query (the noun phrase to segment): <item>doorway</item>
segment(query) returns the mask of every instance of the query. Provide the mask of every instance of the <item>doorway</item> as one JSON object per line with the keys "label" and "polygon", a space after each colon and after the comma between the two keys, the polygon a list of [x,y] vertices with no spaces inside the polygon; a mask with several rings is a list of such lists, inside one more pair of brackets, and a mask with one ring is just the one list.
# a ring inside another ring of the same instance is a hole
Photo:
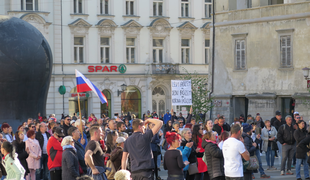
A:
{"label": "doorway", "polygon": [[152,92],[152,109],[154,112],[155,110],[159,117],[161,117],[163,113],[164,114],[165,114],[166,104],[166,98],[165,93],[161,87],[155,87],[153,91]]}
{"label": "doorway", "polygon": [[295,106],[295,99],[289,97],[287,98],[281,98],[281,110],[282,116],[284,119],[287,115],[291,115],[293,117],[294,110]]}
{"label": "doorway", "polygon": [[234,97],[233,100],[234,116],[232,119],[233,122],[233,118],[235,118],[235,117],[239,118],[240,115],[243,114],[246,120],[248,113],[248,99],[245,97]]}

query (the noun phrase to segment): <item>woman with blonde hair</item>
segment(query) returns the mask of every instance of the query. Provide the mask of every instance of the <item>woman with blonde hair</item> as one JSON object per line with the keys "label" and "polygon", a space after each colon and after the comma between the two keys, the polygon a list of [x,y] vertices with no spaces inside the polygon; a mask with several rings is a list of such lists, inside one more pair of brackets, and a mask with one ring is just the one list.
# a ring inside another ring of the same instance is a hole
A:
{"label": "woman with blonde hair", "polygon": [[120,170],[116,172],[114,176],[115,180],[131,180],[131,173],[129,171],[125,170]]}

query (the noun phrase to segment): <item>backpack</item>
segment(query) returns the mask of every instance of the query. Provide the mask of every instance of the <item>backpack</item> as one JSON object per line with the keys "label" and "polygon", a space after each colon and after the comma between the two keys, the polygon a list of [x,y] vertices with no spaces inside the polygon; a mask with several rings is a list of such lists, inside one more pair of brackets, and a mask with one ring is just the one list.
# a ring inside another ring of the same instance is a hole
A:
{"label": "backpack", "polygon": [[107,179],[114,179],[114,176],[116,172],[116,170],[112,161],[110,160],[108,160],[106,165],[107,169],[105,173],[107,177]]}

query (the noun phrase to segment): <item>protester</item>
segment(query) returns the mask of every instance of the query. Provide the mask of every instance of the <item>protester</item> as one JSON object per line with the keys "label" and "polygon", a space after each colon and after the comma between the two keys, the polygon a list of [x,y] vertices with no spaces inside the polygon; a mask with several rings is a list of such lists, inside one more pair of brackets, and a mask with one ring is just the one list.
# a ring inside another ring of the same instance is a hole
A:
{"label": "protester", "polygon": [[171,113],[170,115],[168,108],[166,112],[166,113],[163,118],[164,124],[167,124],[168,121],[171,120]]}
{"label": "protester", "polygon": [[196,180],[200,180],[201,176],[203,176],[203,179],[206,180],[210,179],[208,173],[208,169],[206,165],[203,161],[202,159],[204,151],[204,150],[202,147],[203,127],[199,124],[196,125],[195,124],[193,130],[192,135],[192,139],[194,143],[194,146],[196,146],[196,154],[197,158],[198,168],[199,173],[196,174],[195,178]]}
{"label": "protester", "polygon": [[278,168],[274,167],[275,153],[277,145],[276,143],[277,131],[274,126],[271,126],[270,120],[265,120],[265,126],[262,130],[262,134],[261,137],[263,141],[262,144],[262,149],[266,154],[266,158],[267,166],[268,166],[267,170],[275,170]]}
{"label": "protester", "polygon": [[116,171],[120,170],[121,168],[121,163],[123,151],[124,145],[124,141],[125,143],[126,139],[122,137],[118,137],[116,141],[117,142],[117,146],[110,155],[110,159],[112,162],[114,166]]}
{"label": "protester", "polygon": [[85,151],[82,145],[78,140],[80,137],[80,131],[75,127],[70,127],[68,131],[68,135],[71,136],[72,136],[74,142],[74,146],[76,150],[76,153],[78,160],[80,166],[83,171],[83,174],[86,174],[87,172],[87,167],[85,163],[84,157],[85,155]]}
{"label": "protester", "polygon": [[71,117],[70,116],[66,116],[63,124],[61,127],[63,128],[64,134],[66,137],[68,134],[68,130],[71,126],[72,127],[70,123],[71,121]]}
{"label": "protester", "polygon": [[[211,180],[225,180],[224,167],[224,160],[222,151],[218,146],[216,142],[216,137],[214,133],[211,132],[213,131],[207,131],[204,135],[202,139],[203,139],[202,144],[202,148],[204,149],[207,163],[208,169],[208,173],[210,177]],[[226,131],[221,134],[223,135]]]}
{"label": "protester", "polygon": [[7,123],[3,123],[1,127],[3,138],[7,140],[8,142],[12,143],[13,141],[13,137],[10,133],[9,131],[10,127],[11,126]]}
{"label": "protester", "polygon": [[300,142],[299,143],[296,148],[296,155],[297,161],[296,172],[296,176],[297,180],[302,180],[301,176],[300,175],[300,162],[304,163],[303,164],[304,170],[304,175],[305,179],[309,180],[310,179],[309,174],[308,165],[309,167],[309,158],[308,153],[310,150],[309,146],[310,140],[310,129],[308,129],[308,133],[306,137]]}
{"label": "protester", "polygon": [[178,121],[174,121],[176,122],[173,122],[172,126],[172,130],[170,131],[175,132],[179,134],[180,134],[180,123]]}
{"label": "protester", "polygon": [[7,142],[3,142],[1,146],[1,152],[4,156],[4,160],[5,168],[7,175],[6,174],[6,179],[22,180],[24,179],[25,170],[24,169],[17,157],[17,154],[15,154],[13,145],[10,142],[6,141]]}
{"label": "protester", "polygon": [[213,127],[214,131],[216,131],[218,135],[222,135],[220,134],[225,131],[230,131],[230,126],[224,122],[226,121],[225,120],[223,116],[220,116],[219,119],[218,124],[215,124]]}
{"label": "protester", "polygon": [[125,170],[120,170],[116,172],[114,176],[115,180],[131,180],[130,175],[131,177],[131,173],[129,171]]}
{"label": "protester", "polygon": [[110,119],[112,120],[109,120],[108,125],[109,129],[106,130],[107,132],[108,133],[112,131],[116,131],[117,129],[116,121],[114,119]]}
{"label": "protester", "polygon": [[[246,149],[244,144],[243,143],[243,139],[241,136],[241,127],[236,124],[231,127],[231,137],[224,141],[223,148],[224,163],[225,179],[228,180],[243,180],[244,175],[243,174],[243,165],[242,158],[246,160],[247,161],[249,161],[250,157],[249,153]],[[249,178],[252,179],[252,177]]]}
{"label": "protester", "polygon": [[224,141],[228,139],[229,135],[230,134],[226,131],[225,130],[222,134],[221,132],[221,136],[220,134],[219,139],[220,141],[218,145],[221,150],[222,150],[223,145]]}
{"label": "protester", "polygon": [[205,123],[203,129],[204,127],[203,134],[205,134],[207,132],[211,132],[215,135],[217,142],[218,140],[218,133],[215,131],[213,131],[213,124],[212,120],[207,120]]}
{"label": "protester", "polygon": [[30,149],[29,150],[29,156],[27,159],[28,167],[30,172],[28,176],[27,175],[27,180],[35,180],[36,178],[36,170],[40,170],[40,160],[42,155],[42,151],[38,140],[36,139],[35,138],[36,135],[34,131],[33,130],[29,130],[27,133],[28,138],[26,142],[26,148]]}
{"label": "protester", "polygon": [[40,161],[40,167],[44,167],[42,169],[40,168],[37,169],[36,174],[38,180],[39,178],[44,180],[48,180],[49,178],[48,173],[49,173],[47,165],[48,160],[47,149],[47,144],[50,137],[50,135],[47,131],[46,133],[47,128],[45,123],[43,122],[41,122],[38,131],[35,136],[35,137],[38,141],[40,145],[41,151],[42,149],[42,153]]}
{"label": "protester", "polygon": [[67,136],[65,137],[64,137],[61,143],[62,149],[63,147],[62,162],[62,179],[65,180],[76,180],[77,177],[79,177],[79,164],[76,149],[74,146],[74,141],[72,137],[71,136]]}
{"label": "protester", "polygon": [[54,127],[54,131],[53,136],[50,137],[47,144],[48,162],[48,168],[50,172],[50,179],[53,180],[61,180],[62,178],[62,169],[61,171],[62,163],[62,157],[63,149],[61,145],[62,137],[64,137],[64,130],[60,127]]}
{"label": "protester", "polygon": [[166,133],[167,132],[172,131],[172,121],[170,120],[168,120],[165,126],[164,131],[164,138]]}
{"label": "protester", "polygon": [[106,153],[110,154],[116,147],[116,140],[118,137],[118,132],[116,131],[112,131],[108,133],[107,136],[106,147],[107,145],[107,151]]}
{"label": "protester", "polygon": [[88,166],[89,167],[87,173],[91,176],[96,180],[106,180],[107,178],[105,174],[106,169],[105,166],[105,160],[103,151],[99,143],[102,132],[102,130],[100,126],[92,126],[89,131],[91,136],[91,138],[86,147],[85,152],[86,150],[85,157],[85,162]]}
{"label": "protester", "polygon": [[25,171],[25,177],[29,174],[30,170],[29,172],[28,164],[26,159],[28,158],[30,152],[28,147],[27,149],[26,146],[26,145],[24,141],[23,142],[24,136],[24,132],[22,131],[17,131],[15,135],[16,139],[16,140],[12,141],[14,142],[12,143],[15,148],[16,153],[18,154],[18,158]]}
{"label": "protester", "polygon": [[97,119],[93,113],[91,113],[88,119],[88,122],[97,122]]}
{"label": "protester", "polygon": [[[124,150],[122,160],[122,169],[126,169],[128,156],[129,156],[131,161],[131,165],[132,179],[137,180],[141,178],[141,176],[148,177],[143,179],[148,179],[152,180],[154,178],[152,170],[155,167],[153,157],[151,150],[150,143],[154,135],[158,133],[163,124],[162,120],[154,119],[148,119],[144,122],[140,119],[135,119],[132,124],[134,133],[125,141]],[[150,123],[155,124],[152,130],[145,130],[145,125]]]}
{"label": "protester", "polygon": [[[182,153],[183,162],[188,161],[189,163],[189,159],[188,159],[190,155],[192,150],[193,142],[182,143],[186,141],[185,138],[190,141],[192,137],[191,129],[187,128],[184,128],[181,133],[182,139],[182,140],[181,144],[177,149],[181,151]],[[189,165],[186,165],[183,169],[183,173],[185,179],[187,177],[187,173],[188,171]],[[183,143],[184,146],[182,146]]]}
{"label": "protester", "polygon": [[166,152],[164,158],[164,169],[167,170],[168,170],[168,176],[167,180],[184,180],[184,177],[182,169],[187,165],[190,163],[187,161],[183,162],[182,154],[180,150],[176,149],[180,146],[181,141],[181,137],[178,133],[174,132],[167,132],[165,137],[167,141],[167,142],[170,146],[170,147]]}
{"label": "protester", "polygon": [[299,120],[298,123],[298,128],[294,133],[294,137],[296,141],[297,146],[296,151],[296,178],[299,180],[301,179],[300,171],[302,163],[304,167],[304,171],[305,177],[309,177],[309,172],[307,160],[307,155],[305,155],[305,154],[301,148],[298,148],[299,143],[304,139],[306,138],[307,132],[305,129],[304,131],[305,123],[303,120]]}
{"label": "protester", "polygon": [[[244,140],[244,145],[249,153],[250,153],[250,156],[254,156],[255,154],[256,149],[257,145],[253,140],[251,137],[252,133],[252,126],[250,124],[244,123],[243,126],[243,130],[242,137]],[[252,175],[253,171],[251,170],[247,170],[247,169],[243,172],[244,174],[244,179],[251,180],[252,180]]]}
{"label": "protester", "polygon": [[48,129],[50,130],[46,131],[50,134],[51,137],[53,135],[52,130],[56,125],[57,124],[53,121],[48,124]]}
{"label": "protester", "polygon": [[289,114],[285,118],[286,122],[287,123],[278,128],[280,129],[278,131],[277,137],[282,146],[282,151],[281,170],[281,175],[284,175],[285,173],[285,164],[287,160],[287,170],[286,174],[288,175],[292,175],[295,173],[291,172],[291,166],[293,157],[295,150],[295,143],[294,132],[295,130],[292,125],[292,118]]}
{"label": "protester", "polygon": [[[161,152],[160,148],[158,144],[160,143],[159,135],[158,133],[154,135],[151,141],[151,147],[154,158],[153,157],[155,166],[154,172],[155,174],[155,179],[161,179],[158,175],[158,168],[159,168],[157,163],[158,157],[161,153]],[[148,125],[148,129],[152,130],[152,129],[155,125],[156,124],[150,123]]]}
{"label": "protester", "polygon": [[[84,120],[80,121],[82,120],[77,120],[75,123],[75,127],[77,127],[80,132],[80,138],[78,139],[78,143],[79,141],[82,145],[84,149],[85,149],[88,143],[88,139],[87,135],[85,131],[86,131],[85,128],[85,122]],[[80,125],[82,125],[82,132],[80,130],[80,128],[81,130]],[[83,138],[82,136],[83,133]],[[82,121],[82,124],[81,123]]]}

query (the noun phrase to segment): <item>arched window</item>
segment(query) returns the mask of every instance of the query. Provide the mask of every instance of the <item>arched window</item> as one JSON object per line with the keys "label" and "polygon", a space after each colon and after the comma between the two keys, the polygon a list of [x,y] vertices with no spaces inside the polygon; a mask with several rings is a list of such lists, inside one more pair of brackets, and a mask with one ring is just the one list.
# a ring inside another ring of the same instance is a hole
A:
{"label": "arched window", "polygon": [[166,104],[165,102],[166,98],[164,90],[160,87],[158,86],[154,88],[152,92],[152,107],[154,112],[155,110],[158,114],[160,118],[161,117],[163,113],[164,114],[165,114]]}
{"label": "arched window", "polygon": [[133,87],[127,87],[127,88],[123,93],[122,91],[121,98],[121,109],[125,114],[129,112],[136,115],[136,118],[141,118],[141,94],[139,90],[137,88]]}
{"label": "arched window", "polygon": [[[78,95],[76,87],[75,87],[71,89],[69,97],[69,115],[73,116],[73,113],[76,113],[77,116],[79,111],[78,102]],[[79,93],[80,95],[80,99],[81,115],[85,117],[86,119],[88,116],[88,100],[89,94],[87,93]]]}
{"label": "arched window", "polygon": [[104,114],[108,117],[112,118],[111,117],[111,95],[110,91],[106,90],[103,90],[102,92],[106,97],[108,101],[108,107],[106,103],[105,104],[101,104],[101,115]]}

